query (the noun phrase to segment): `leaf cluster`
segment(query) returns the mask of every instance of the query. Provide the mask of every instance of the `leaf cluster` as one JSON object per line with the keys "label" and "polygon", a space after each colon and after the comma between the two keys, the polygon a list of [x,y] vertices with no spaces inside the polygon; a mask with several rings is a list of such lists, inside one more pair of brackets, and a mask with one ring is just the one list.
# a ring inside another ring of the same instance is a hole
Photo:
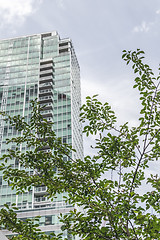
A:
{"label": "leaf cluster", "polygon": [[[12,118],[8,116],[6,120],[20,132],[22,136],[14,138],[8,140],[16,145],[16,149],[8,150],[7,154],[1,157],[1,163],[0,170],[3,171],[4,178],[18,193],[29,190],[33,187],[44,185],[47,187],[47,197],[51,199],[58,193],[65,191],[68,193],[66,201],[76,207],[65,216],[61,215],[62,231],[66,230],[72,235],[79,235],[82,239],[89,240],[114,239],[129,239],[133,240],[152,239],[160,239],[159,225],[160,221],[158,215],[160,211],[160,177],[157,175],[146,176],[145,170],[149,167],[150,162],[158,160],[160,156],[160,149],[159,145],[160,135],[160,120],[159,101],[160,97],[159,84],[159,77],[155,77],[152,70],[147,64],[143,63],[144,57],[144,52],[138,49],[135,51],[124,51],[122,57],[127,64],[132,64],[132,69],[136,75],[134,87],[140,92],[141,110],[137,126],[130,127],[127,122],[122,125],[117,127],[118,123],[114,112],[108,103],[101,103],[96,95],[86,98],[86,102],[81,108],[80,118],[84,125],[83,133],[87,136],[92,135],[95,139],[93,148],[96,153],[92,156],[85,156],[84,159],[73,159],[72,154],[74,150],[70,145],[62,143],[61,139],[56,137],[51,124],[44,120],[40,114],[41,110],[38,104],[33,103],[33,110],[30,123],[28,125],[20,116]],[[2,218],[1,223],[5,224],[5,228],[10,229],[21,223],[16,221],[14,226],[10,224],[7,218]],[[12,159],[16,159],[19,163],[19,168],[17,169],[8,164]],[[12,213],[11,219],[15,217],[15,212],[9,209],[4,212],[4,217],[8,214]],[[21,145],[25,143],[29,149],[25,152],[21,152]],[[145,184],[151,185],[151,190],[146,191],[141,188]],[[25,237],[25,230],[23,230],[24,234],[17,227],[16,232]],[[38,234],[35,224],[33,227],[34,232]],[[52,150],[48,152],[43,151],[44,148]],[[28,220],[27,226],[31,225],[32,221]],[[30,176],[30,170],[33,170],[34,174]],[[155,214],[151,213],[154,208]],[[40,239],[46,239],[41,236]],[[61,235],[56,237],[60,239]]]}

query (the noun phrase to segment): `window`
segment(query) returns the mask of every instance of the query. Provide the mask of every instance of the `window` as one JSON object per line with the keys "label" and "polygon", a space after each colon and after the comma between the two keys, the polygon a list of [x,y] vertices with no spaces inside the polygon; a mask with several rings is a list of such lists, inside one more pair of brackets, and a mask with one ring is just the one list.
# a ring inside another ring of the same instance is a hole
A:
{"label": "window", "polygon": [[45,225],[51,225],[52,223],[52,216],[45,216]]}
{"label": "window", "polygon": [[6,127],[4,127],[4,136],[8,135],[7,134],[7,132],[8,128]]}
{"label": "window", "polygon": [[2,176],[0,176],[0,185],[2,185]]}

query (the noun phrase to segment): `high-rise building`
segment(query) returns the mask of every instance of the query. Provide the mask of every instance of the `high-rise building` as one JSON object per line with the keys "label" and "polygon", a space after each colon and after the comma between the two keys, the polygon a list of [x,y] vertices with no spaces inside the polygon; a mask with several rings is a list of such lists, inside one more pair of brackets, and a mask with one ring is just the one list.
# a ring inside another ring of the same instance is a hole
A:
{"label": "high-rise building", "polygon": [[[81,104],[80,75],[79,65],[76,57],[72,43],[70,39],[60,39],[59,35],[55,32],[48,32],[50,33],[38,34],[8,39],[0,41],[0,110],[5,112],[11,116],[20,115],[24,117],[26,122],[29,122],[31,110],[30,100],[39,99],[40,104],[45,105],[43,116],[50,121],[54,121],[54,129],[58,137],[61,137],[64,143],[72,144],[73,148],[76,149],[73,158],[83,158],[82,129],[79,120],[79,109]],[[16,195],[15,190],[12,190],[3,179],[2,173],[0,173],[0,208],[6,203],[9,205],[15,202],[19,210],[18,213],[18,218],[30,218],[41,215],[40,223],[41,229],[46,232],[60,232],[61,225],[58,218],[60,213],[66,213],[73,207],[66,204],[62,197],[67,193],[59,194],[52,202],[45,196],[46,190],[46,186],[34,187],[31,191]],[[0,124],[0,154],[4,155],[8,148],[14,149],[16,145],[12,144],[6,145],[6,138],[10,138],[19,134],[16,130],[3,120],[1,115]],[[19,167],[19,163],[12,159],[9,163],[15,168]],[[21,145],[21,151],[26,151],[26,145]],[[6,235],[11,233],[3,231]]]}

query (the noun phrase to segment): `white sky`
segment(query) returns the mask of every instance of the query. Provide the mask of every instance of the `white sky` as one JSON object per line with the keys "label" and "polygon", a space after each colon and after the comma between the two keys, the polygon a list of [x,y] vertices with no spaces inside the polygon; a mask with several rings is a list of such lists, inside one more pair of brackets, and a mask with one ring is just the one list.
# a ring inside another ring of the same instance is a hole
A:
{"label": "white sky", "polygon": [[[70,37],[73,42],[81,68],[81,74],[82,96],[83,102],[87,95],[99,94],[102,101],[108,101],[117,113],[120,124],[128,120],[131,125],[136,123],[136,119],[139,109],[138,91],[132,89],[134,76],[131,67],[125,65],[121,58],[123,49],[132,50],[139,48],[146,52],[146,61],[155,69],[157,69],[160,61],[160,49],[159,45],[160,35],[160,0],[136,0],[132,1],[126,0],[0,0],[0,14],[1,18],[0,25],[0,38],[10,38],[18,36],[57,30],[61,38]],[[87,154],[88,148],[85,149]]]}

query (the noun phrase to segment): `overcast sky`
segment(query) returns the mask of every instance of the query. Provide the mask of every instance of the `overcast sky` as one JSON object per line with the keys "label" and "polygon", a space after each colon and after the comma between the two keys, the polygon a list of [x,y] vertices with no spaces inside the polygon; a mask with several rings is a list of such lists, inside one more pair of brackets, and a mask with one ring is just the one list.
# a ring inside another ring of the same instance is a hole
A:
{"label": "overcast sky", "polygon": [[120,122],[129,121],[131,125],[135,123],[139,108],[139,104],[137,91],[132,89],[134,76],[130,66],[126,66],[121,58],[122,50],[133,50],[140,48],[146,52],[146,60],[155,70],[160,62],[160,0],[136,0],[132,1],[128,0],[0,0],[0,37],[1,39],[57,30],[62,38],[70,37],[72,39],[81,69],[81,74],[82,96],[83,101],[87,95],[99,94],[101,100],[110,102],[117,114]]}

